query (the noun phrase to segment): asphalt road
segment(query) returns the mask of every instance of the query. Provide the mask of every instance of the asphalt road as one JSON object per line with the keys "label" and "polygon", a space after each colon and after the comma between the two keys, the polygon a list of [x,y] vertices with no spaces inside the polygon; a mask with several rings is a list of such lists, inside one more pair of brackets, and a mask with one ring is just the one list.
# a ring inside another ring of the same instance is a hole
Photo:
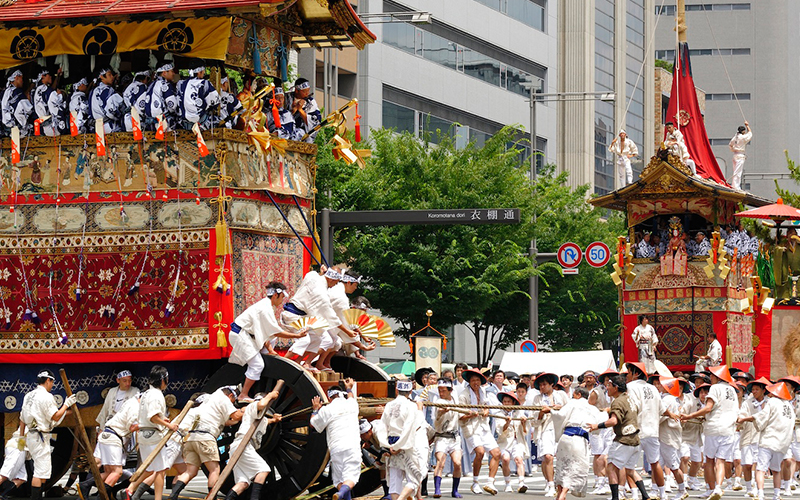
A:
{"label": "asphalt road", "polygon": [[[487,500],[491,498],[498,500],[507,500],[527,498],[541,500],[552,500],[544,496],[545,482],[540,472],[526,478],[527,492],[521,494],[516,492],[517,482],[516,476],[512,476],[511,482],[514,492],[505,492],[505,483],[500,470],[495,481],[495,486],[498,490],[498,494],[493,496],[485,492],[479,495],[473,494],[470,490],[472,483],[472,477],[463,477],[458,491],[466,499],[473,498]],[[202,472],[190,482],[181,494],[181,500],[199,500],[205,498],[207,491],[207,481]],[[727,491],[722,500],[753,500],[746,494],[746,490],[740,491]],[[442,500],[451,499],[452,478],[444,477],[442,483]],[[771,479],[767,479],[765,486],[765,498],[772,498]],[[689,491],[690,500],[701,499],[706,497],[699,491]],[[609,500],[610,495],[599,496],[586,494],[586,500]],[[433,498],[434,489],[432,473],[428,481],[429,494],[427,498]],[[479,485],[484,485],[488,477],[485,466],[479,479]],[[800,489],[797,489],[792,497],[781,495],[781,500],[789,500],[794,497],[800,499]],[[364,499],[378,499],[383,495],[379,488],[370,496]],[[73,500],[80,500],[76,496],[65,496],[64,499]],[[672,493],[667,493],[670,499],[677,498],[674,490]],[[590,491],[593,484],[593,476],[589,475]],[[153,495],[145,495],[142,500],[151,500]],[[94,490],[90,500],[98,499]],[[645,476],[645,482],[649,488],[650,480]],[[164,500],[168,498],[169,490],[166,490]],[[568,498],[575,498],[569,494]]]}

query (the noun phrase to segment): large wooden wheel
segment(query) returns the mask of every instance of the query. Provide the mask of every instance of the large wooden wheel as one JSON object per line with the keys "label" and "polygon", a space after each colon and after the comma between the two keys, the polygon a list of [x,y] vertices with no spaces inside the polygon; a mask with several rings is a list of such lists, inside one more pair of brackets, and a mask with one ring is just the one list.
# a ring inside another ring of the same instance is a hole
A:
{"label": "large wooden wheel", "polygon": [[373,381],[380,382],[389,381],[390,378],[386,372],[376,365],[367,361],[353,357],[345,356],[334,356],[331,360],[331,366],[334,371],[340,373],[357,381]]}
{"label": "large wooden wheel", "polygon": [[[285,419],[277,425],[269,426],[258,453],[266,460],[272,469],[260,498],[283,500],[295,497],[310,487],[325,469],[329,458],[325,434],[314,431],[309,422],[312,414],[308,411]],[[272,406],[271,412],[286,415],[298,410],[311,407],[311,399],[317,395],[324,401],[328,401],[325,392],[317,381],[295,362],[277,356],[264,356],[265,366],[261,379],[254,384],[251,395],[272,390],[278,380],[283,380],[285,385],[279,398]],[[226,385],[236,385],[244,380],[245,367],[228,363],[210,378],[203,391],[209,393]],[[225,467],[229,454],[229,447],[238,428],[230,427],[225,430],[219,441],[221,466]],[[233,487],[233,480],[230,476],[222,491]]]}

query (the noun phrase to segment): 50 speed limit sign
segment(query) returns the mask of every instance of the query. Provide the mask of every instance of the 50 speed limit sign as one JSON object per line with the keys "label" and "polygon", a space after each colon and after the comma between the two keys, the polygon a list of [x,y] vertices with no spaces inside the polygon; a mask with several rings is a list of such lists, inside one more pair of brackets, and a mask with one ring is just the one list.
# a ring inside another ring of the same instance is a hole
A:
{"label": "50 speed limit sign", "polygon": [[585,252],[586,261],[592,266],[597,268],[605,266],[609,261],[611,256],[609,247],[604,242],[597,241],[588,245]]}

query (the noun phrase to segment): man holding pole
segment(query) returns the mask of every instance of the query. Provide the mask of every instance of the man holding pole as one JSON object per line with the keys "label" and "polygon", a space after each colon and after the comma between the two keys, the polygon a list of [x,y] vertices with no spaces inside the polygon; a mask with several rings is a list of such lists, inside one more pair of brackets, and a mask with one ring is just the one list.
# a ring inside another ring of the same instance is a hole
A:
{"label": "man holding pole", "polygon": [[[257,449],[261,444],[261,440],[266,433],[267,425],[281,421],[281,415],[276,414],[269,418],[259,418],[269,405],[279,397],[279,390],[276,389],[262,397],[257,395],[256,401],[248,406],[243,413],[240,426],[231,445],[231,457],[241,446],[245,446],[244,451],[234,465],[233,471],[236,483],[227,495],[225,500],[237,500],[239,495],[243,493],[252,482],[250,500],[259,500],[262,488],[271,469],[264,459],[258,454]],[[245,436],[254,425],[258,426],[252,438],[243,443]]]}
{"label": "man holding pole", "polygon": [[52,471],[50,441],[52,428],[62,421],[69,407],[73,406],[77,401],[77,396],[73,395],[67,397],[60,408],[56,403],[55,398],[51,393],[55,380],[54,374],[49,370],[42,370],[37,377],[37,388],[24,396],[20,417],[25,427],[28,431],[27,445],[33,462],[33,473],[31,481],[31,500],[42,500],[42,486],[46,480],[50,478]]}
{"label": "man holding pole", "polygon": [[630,159],[638,155],[638,149],[634,142],[628,138],[625,130],[621,129],[617,138],[614,139],[607,149],[616,156],[615,162],[618,182],[617,189],[621,188],[633,182],[633,173]]}
{"label": "man holding pole", "polygon": [[150,473],[155,473],[155,480],[153,485],[155,494],[155,500],[161,500],[167,471],[165,450],[162,446],[160,450],[156,448],[166,429],[177,431],[178,425],[171,422],[167,415],[167,409],[163,391],[168,386],[168,369],[158,365],[153,366],[149,375],[149,387],[141,396],[139,415],[139,429],[137,439],[139,444],[140,456],[147,457],[155,453],[155,458],[145,470]]}

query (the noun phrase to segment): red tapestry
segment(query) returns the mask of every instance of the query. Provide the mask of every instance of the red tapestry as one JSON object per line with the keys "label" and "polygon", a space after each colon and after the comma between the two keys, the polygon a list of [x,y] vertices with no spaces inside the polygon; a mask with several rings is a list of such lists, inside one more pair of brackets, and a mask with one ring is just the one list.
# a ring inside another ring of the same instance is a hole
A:
{"label": "red tapestry", "polygon": [[652,315],[648,315],[655,328],[659,341],[656,352],[656,357],[665,364],[669,366],[680,365],[694,365],[696,355],[703,355],[706,351],[706,341],[707,333],[713,330],[713,317],[711,313],[679,313],[677,314],[658,314],[653,322]]}
{"label": "red tapestry", "polygon": [[[4,316],[0,321],[0,325],[5,327],[0,336],[0,362],[75,362],[77,353],[125,353],[127,361],[137,359],[131,352],[160,351],[159,359],[192,359],[220,356],[216,349],[209,353],[208,316],[208,278],[209,230],[193,230],[180,232],[158,232],[149,237],[145,234],[94,234],[83,239],[73,236],[61,237],[54,247],[52,239],[32,236],[19,238],[23,256],[19,257],[7,238],[0,258],[0,294]],[[58,324],[67,336],[67,343],[60,343]],[[22,353],[35,356],[22,361]],[[184,242],[179,246],[179,234]]]}

